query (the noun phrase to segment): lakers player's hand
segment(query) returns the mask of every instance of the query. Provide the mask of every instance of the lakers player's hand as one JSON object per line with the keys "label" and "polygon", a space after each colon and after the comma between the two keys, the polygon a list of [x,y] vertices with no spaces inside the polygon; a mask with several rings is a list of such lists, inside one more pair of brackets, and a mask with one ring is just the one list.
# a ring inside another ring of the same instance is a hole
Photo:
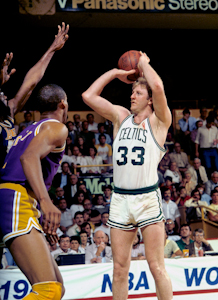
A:
{"label": "lakers player's hand", "polygon": [[69,25],[66,25],[66,27],[64,22],[62,22],[62,26],[58,25],[58,33],[55,37],[55,39],[50,48],[51,48],[52,51],[56,51],[61,49],[61,47],[62,49],[65,43],[68,39],[69,38],[68,33],[69,29]]}
{"label": "lakers player's hand", "polygon": [[60,225],[61,214],[60,210],[56,207],[55,207],[51,201],[52,200],[43,200],[45,201],[40,201],[40,206],[43,213],[43,229],[45,233],[51,235],[56,239],[57,235],[56,233],[57,229]]}
{"label": "lakers player's hand", "polygon": [[2,66],[0,70],[0,86],[4,84],[10,79],[11,75],[13,75],[16,71],[16,69],[12,69],[9,73],[9,70],[8,69],[13,57],[13,53],[11,51],[10,55],[9,53],[7,53],[5,58],[2,64]]}

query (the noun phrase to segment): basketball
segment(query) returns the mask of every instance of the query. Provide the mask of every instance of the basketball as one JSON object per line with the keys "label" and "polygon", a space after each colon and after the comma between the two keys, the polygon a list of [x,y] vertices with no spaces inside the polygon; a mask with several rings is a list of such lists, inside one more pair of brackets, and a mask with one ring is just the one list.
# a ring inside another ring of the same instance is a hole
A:
{"label": "basketball", "polygon": [[141,55],[139,51],[133,50],[132,50],[125,52],[119,59],[118,64],[118,68],[121,69],[128,71],[134,69],[137,71],[135,73],[128,76],[127,78],[132,81],[136,81],[139,76],[139,71],[137,67],[138,63],[138,61]]}

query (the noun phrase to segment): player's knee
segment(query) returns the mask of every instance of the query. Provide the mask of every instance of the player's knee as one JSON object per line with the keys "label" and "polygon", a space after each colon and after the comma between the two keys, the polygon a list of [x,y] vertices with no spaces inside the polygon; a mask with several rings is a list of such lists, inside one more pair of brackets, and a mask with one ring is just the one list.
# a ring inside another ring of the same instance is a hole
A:
{"label": "player's knee", "polygon": [[115,278],[115,280],[118,279],[118,280],[122,278],[125,279],[127,276],[128,278],[128,269],[129,269],[128,265],[125,264],[115,263],[114,262],[113,278]]}
{"label": "player's knee", "polygon": [[150,270],[156,282],[156,280],[161,280],[161,277],[162,279],[164,275],[165,277],[166,270],[165,272],[165,268],[160,266],[157,262],[151,262],[149,265]]}
{"label": "player's knee", "polygon": [[60,300],[62,296],[62,284],[59,282],[40,282],[42,283],[37,283],[32,286],[32,290],[31,293],[24,298],[26,300]]}

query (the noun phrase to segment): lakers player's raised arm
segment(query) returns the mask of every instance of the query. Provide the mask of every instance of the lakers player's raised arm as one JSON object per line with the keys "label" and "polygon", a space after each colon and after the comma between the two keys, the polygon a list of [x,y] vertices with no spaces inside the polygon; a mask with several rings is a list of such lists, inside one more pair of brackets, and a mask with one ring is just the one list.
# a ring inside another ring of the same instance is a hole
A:
{"label": "lakers player's raised arm", "polygon": [[[33,90],[42,78],[55,52],[62,49],[68,39],[69,24],[66,27],[64,21],[61,26],[58,26],[58,32],[52,44],[37,63],[28,71],[20,88],[14,98],[9,100],[8,104],[10,108],[12,117],[21,110],[29,98]],[[13,55],[11,58],[12,59]]]}
{"label": "lakers player's raised arm", "polygon": [[125,117],[129,115],[130,112],[125,108],[120,106],[114,105],[104,98],[100,96],[105,86],[109,83],[116,78],[126,83],[131,84],[132,82],[127,79],[127,76],[134,73],[134,70],[128,71],[121,70],[117,69],[113,69],[100,76],[82,95],[83,101],[90,107],[100,115],[109,120],[115,123],[122,121]]}

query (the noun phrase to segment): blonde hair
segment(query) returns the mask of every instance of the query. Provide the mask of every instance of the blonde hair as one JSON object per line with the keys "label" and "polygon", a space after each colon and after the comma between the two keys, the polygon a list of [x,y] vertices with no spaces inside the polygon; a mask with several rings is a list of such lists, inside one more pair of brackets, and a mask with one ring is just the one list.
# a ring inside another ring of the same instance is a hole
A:
{"label": "blonde hair", "polygon": [[149,98],[152,98],[152,91],[147,81],[144,77],[139,77],[132,85],[132,89],[135,89],[136,86],[140,85],[146,88],[147,89]]}

